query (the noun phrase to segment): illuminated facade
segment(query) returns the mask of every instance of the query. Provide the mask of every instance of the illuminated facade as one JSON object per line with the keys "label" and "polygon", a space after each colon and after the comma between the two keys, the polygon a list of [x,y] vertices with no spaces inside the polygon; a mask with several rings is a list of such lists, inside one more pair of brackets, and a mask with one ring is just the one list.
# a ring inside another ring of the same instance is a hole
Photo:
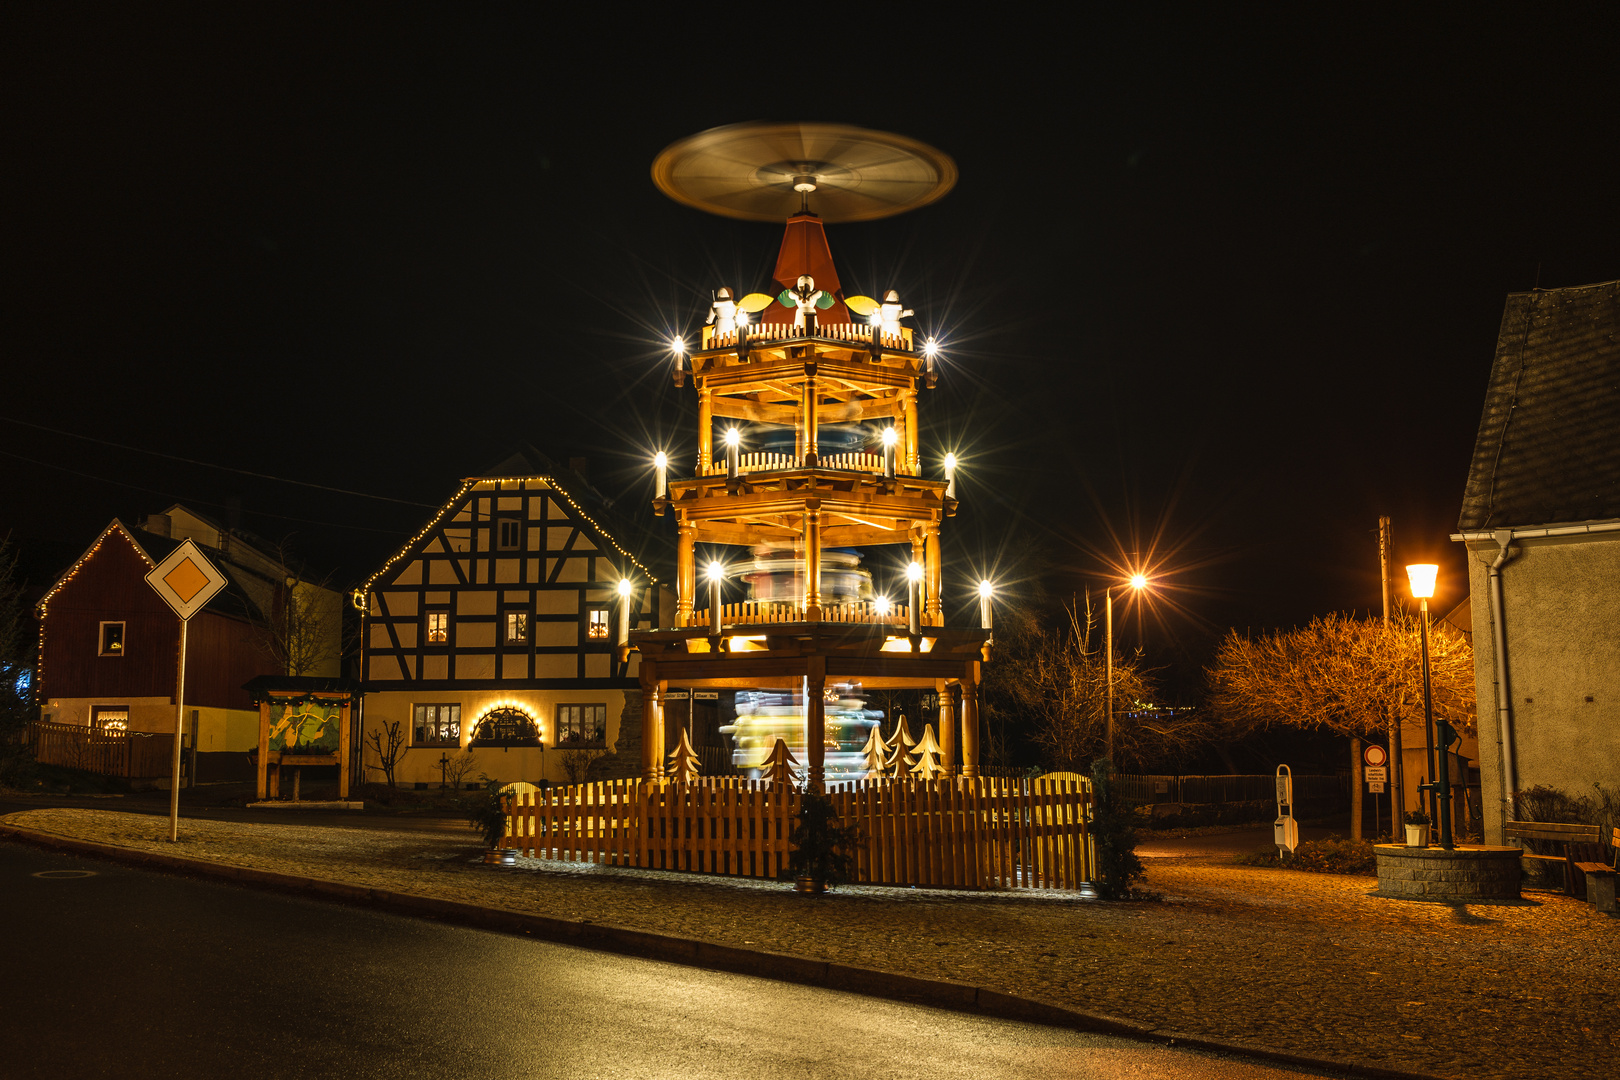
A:
{"label": "illuminated facade", "polygon": [[[587,484],[527,449],[464,484],[418,534],[357,590],[353,599],[363,613],[365,687],[363,756],[369,779],[380,779],[380,761],[368,738],[397,724],[406,744],[395,771],[399,784],[438,786],[447,763],[467,752],[476,760],[464,779],[566,780],[566,757],[598,757],[614,749],[626,710],[639,719],[638,656],[616,657],[613,646],[623,606],[628,627],[656,625],[660,590],[656,579],[610,531]],[[634,584],[626,599],[618,588],[626,579]]]}

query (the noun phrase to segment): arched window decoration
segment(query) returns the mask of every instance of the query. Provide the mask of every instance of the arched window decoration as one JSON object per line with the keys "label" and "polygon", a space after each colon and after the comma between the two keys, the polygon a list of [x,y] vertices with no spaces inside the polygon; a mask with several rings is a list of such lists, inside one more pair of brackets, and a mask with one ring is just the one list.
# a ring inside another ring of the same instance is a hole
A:
{"label": "arched window decoration", "polygon": [[480,717],[474,729],[470,746],[497,746],[501,747],[540,746],[540,736],[537,726],[531,717],[519,708],[506,706],[490,710]]}

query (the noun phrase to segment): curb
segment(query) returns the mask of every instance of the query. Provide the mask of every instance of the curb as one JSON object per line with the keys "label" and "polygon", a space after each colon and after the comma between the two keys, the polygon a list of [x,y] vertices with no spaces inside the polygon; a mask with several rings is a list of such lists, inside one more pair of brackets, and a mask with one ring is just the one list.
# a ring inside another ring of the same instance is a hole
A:
{"label": "curb", "polygon": [[1451,1080],[1455,1078],[1293,1053],[1174,1030],[955,981],[921,977],[582,920],[568,920],[281,873],[227,865],[62,837],[0,823],[0,839],[151,869],[342,902],[628,956],[826,988],[891,1000],[1073,1030],[1115,1035],[1170,1046],[1206,1050],[1299,1067],[1333,1071],[1380,1080]]}

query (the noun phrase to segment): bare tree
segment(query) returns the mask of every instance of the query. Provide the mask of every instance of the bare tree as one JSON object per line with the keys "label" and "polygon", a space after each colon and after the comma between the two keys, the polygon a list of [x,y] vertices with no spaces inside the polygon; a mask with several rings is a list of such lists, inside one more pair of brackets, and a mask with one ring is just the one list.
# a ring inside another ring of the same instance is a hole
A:
{"label": "bare tree", "polygon": [[476,757],[470,752],[465,750],[450,758],[444,767],[443,776],[448,787],[455,790],[461,789],[466,776],[476,766]]}
{"label": "bare tree", "polygon": [[374,767],[380,768],[389,787],[395,787],[395,773],[397,765],[407,747],[407,739],[399,721],[386,721],[379,723],[378,727],[366,734],[365,741],[378,755],[379,765]]}
{"label": "bare tree", "polygon": [[[998,624],[995,662],[986,666],[987,702],[992,721],[1011,714],[1026,725],[1050,767],[1081,771],[1106,752],[1108,683],[1096,614],[1088,598],[1065,606],[1066,625],[1050,627],[1031,617],[1005,628]],[[1113,668],[1114,727],[1114,761],[1137,766],[1186,754],[1208,737],[1208,719],[1199,711],[1162,709],[1151,704],[1157,687],[1140,653],[1115,657]]]}
{"label": "bare tree", "polygon": [[18,553],[8,534],[0,539],[0,780],[20,775],[32,758],[26,736],[30,721],[36,718],[33,689],[34,636],[30,623],[24,582],[18,574]]}
{"label": "bare tree", "polygon": [[603,749],[583,748],[569,748],[560,750],[560,761],[569,783],[574,784],[583,782],[587,776],[590,765],[599,758],[605,756],[607,752]]}
{"label": "bare tree", "polygon": [[288,675],[299,676],[312,674],[322,667],[340,659],[342,646],[342,603],[333,587],[333,575],[329,573],[316,581],[308,581],[293,567],[301,565],[286,539],[276,549],[276,561],[284,570],[284,579],[276,584],[268,610],[261,612],[255,621],[258,629],[258,646]]}
{"label": "bare tree", "polygon": [[[1421,719],[1422,681],[1419,622],[1408,614],[1394,614],[1388,623],[1335,613],[1313,619],[1307,626],[1250,638],[1232,630],[1222,642],[1209,672],[1209,704],[1231,738],[1274,725],[1324,729],[1352,737],[1376,736],[1386,730],[1391,719]],[[1435,715],[1470,735],[1475,731],[1475,687],[1472,646],[1459,634],[1430,630],[1431,693]]]}

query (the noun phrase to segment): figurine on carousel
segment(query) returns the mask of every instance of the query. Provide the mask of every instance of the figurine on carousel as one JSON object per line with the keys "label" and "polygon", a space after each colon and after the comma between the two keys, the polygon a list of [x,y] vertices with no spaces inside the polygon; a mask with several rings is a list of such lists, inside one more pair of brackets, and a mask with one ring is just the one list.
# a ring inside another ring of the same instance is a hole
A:
{"label": "figurine on carousel", "polygon": [[736,317],[738,308],[733,291],[728,287],[721,287],[717,293],[706,323],[715,324],[715,335],[728,335],[734,333],[737,327]]}
{"label": "figurine on carousel", "polygon": [[900,319],[915,315],[911,309],[903,309],[897,290],[891,289],[885,292],[877,314],[883,335],[890,337],[899,337],[901,332]]}

